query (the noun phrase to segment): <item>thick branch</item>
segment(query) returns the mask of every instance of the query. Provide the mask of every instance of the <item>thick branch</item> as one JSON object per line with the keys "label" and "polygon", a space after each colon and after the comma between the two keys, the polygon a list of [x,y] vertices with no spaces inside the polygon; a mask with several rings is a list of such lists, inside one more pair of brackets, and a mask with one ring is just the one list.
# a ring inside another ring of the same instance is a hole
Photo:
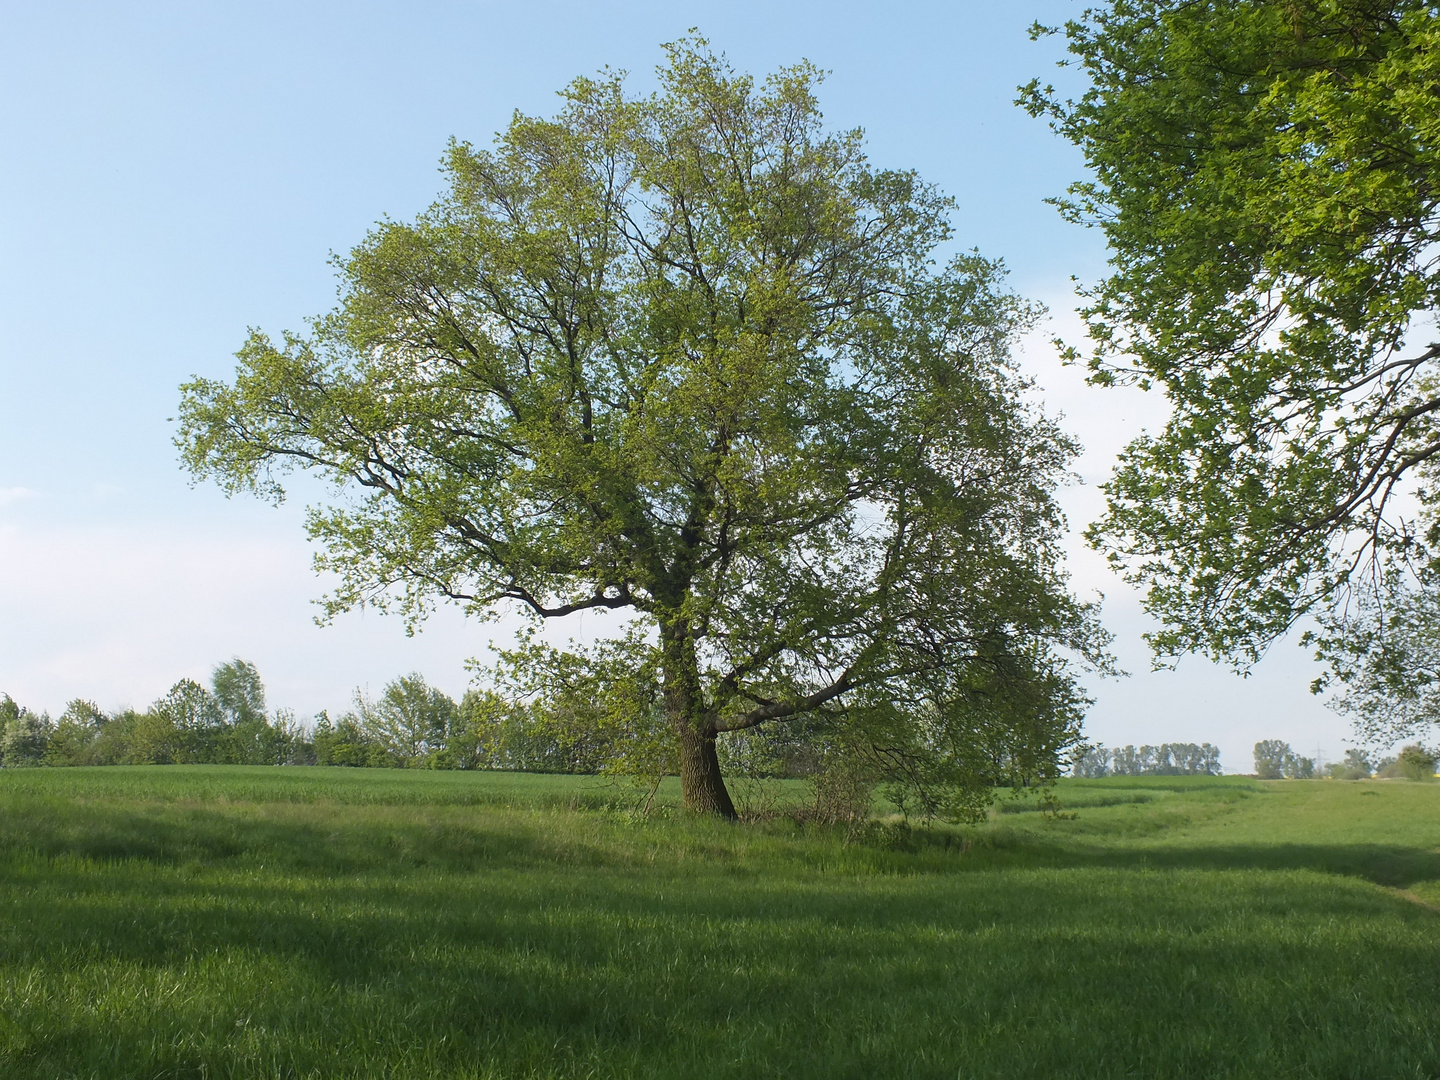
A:
{"label": "thick branch", "polygon": [[827,687],[798,699],[765,702],[739,717],[717,725],[717,732],[748,730],[770,720],[785,719],[814,710],[855,688],[858,683],[852,682],[852,669],[848,669]]}

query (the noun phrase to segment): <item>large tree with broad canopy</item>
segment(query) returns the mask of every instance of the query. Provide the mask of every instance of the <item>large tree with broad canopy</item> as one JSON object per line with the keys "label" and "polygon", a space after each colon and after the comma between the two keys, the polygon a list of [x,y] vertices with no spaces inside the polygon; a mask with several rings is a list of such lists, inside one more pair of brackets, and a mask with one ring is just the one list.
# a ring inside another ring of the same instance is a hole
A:
{"label": "large tree with broad canopy", "polygon": [[935,265],[951,204],[912,173],[871,168],[859,132],[826,132],[814,93],[820,73],[804,63],[754,85],[693,37],[669,46],[656,93],[634,97],[614,72],[572,82],[553,120],[518,115],[489,151],[454,142],[445,159],[449,190],[413,223],[382,222],[339,266],[343,299],[305,335],[249,336],[232,382],[198,378],[184,386],[177,442],[193,475],[279,499],[284,469],[312,470],[336,484],[336,499],[310,510],[309,528],[338,584],[324,601],[330,614],[364,604],[397,606],[413,623],[443,599],[486,613],[509,602],[542,621],[602,610],[613,633],[591,648],[513,652],[530,673],[561,672],[573,700],[577,676],[639,730],[657,718],[691,810],[734,815],[717,756],[716,735],[811,717],[862,740],[881,760],[973,792],[999,768],[1046,774],[1076,733],[1083,703],[1071,665],[1104,647],[1090,610],[1069,596],[1058,560],[1062,520],[1052,496],[1074,447],[1028,400],[1007,349],[1035,312],[1002,287],[1000,266],[971,254]]}

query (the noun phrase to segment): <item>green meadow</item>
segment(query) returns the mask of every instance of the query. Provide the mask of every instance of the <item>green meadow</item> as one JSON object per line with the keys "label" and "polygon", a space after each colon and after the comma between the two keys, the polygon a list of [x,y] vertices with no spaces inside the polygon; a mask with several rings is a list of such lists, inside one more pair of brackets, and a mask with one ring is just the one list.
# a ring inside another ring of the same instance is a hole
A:
{"label": "green meadow", "polygon": [[663,786],[643,815],[644,792],[596,778],[377,770],[169,766],[0,771],[0,1077],[39,1078],[884,1077],[1426,1077],[1440,1074],[1440,784],[1253,781],[1241,778],[1149,778],[1062,782],[1058,814],[1027,797],[1004,799],[984,825],[913,828],[882,813],[865,829],[813,825],[783,811],[804,804],[803,784],[745,792],[758,819],[738,825],[683,817]]}

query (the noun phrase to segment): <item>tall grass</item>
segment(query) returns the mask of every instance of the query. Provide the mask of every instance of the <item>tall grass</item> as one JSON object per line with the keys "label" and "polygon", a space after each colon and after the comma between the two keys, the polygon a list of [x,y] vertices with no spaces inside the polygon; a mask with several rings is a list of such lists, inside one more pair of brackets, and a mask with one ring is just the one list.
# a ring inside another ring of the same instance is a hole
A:
{"label": "tall grass", "polygon": [[[857,835],[776,817],[742,826],[684,818],[662,797],[647,818],[635,791],[588,778],[358,770],[165,768],[0,771],[0,1077],[963,1077],[1426,1076],[1439,1074],[1440,917],[1422,902],[1440,899],[1440,788],[1407,783],[1263,783],[1225,778],[1136,778],[1061,784],[1059,816],[1022,795],[980,827],[919,829],[884,821]],[[803,796],[781,788],[771,802]]]}

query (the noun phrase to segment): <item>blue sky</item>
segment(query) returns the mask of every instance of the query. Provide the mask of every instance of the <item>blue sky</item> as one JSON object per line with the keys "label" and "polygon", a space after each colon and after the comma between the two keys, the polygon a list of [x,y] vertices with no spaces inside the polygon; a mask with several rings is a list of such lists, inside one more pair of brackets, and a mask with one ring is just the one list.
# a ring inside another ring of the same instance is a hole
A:
{"label": "blue sky", "polygon": [[[0,691],[52,712],[77,695],[110,707],[147,704],[181,676],[199,677],[232,654],[256,661],[278,706],[341,709],[353,689],[417,669],[454,694],[466,686],[465,658],[482,654],[493,630],[445,611],[413,640],[394,619],[358,613],[317,629],[310,601],[321,592],[300,528],[303,499],[279,509],[186,484],[170,440],[179,383],[194,374],[225,376],[248,326],[278,333],[328,309],[336,295],[327,255],[350,248],[379,217],[409,218],[439,192],[438,158],[450,136],[484,144],[517,111],[548,114],[568,79],[611,65],[647,86],[663,43],[697,26],[740,68],[759,75],[804,57],[831,71],[821,101],[833,125],[866,128],[872,158],[883,166],[912,167],[957,198],[956,243],[1007,260],[1015,289],[1050,306],[1053,324],[1025,344],[1024,360],[1089,450],[1078,466],[1088,483],[1064,496],[1077,529],[1098,512],[1097,484],[1125,438],[1163,421],[1164,404],[1134,392],[1093,390],[1055,360],[1048,333],[1076,334],[1070,279],[1094,280],[1105,266],[1100,236],[1066,224],[1042,201],[1082,175],[1079,154],[1013,105],[1016,86],[1034,76],[1060,80],[1058,43],[1029,41],[1028,24],[1076,16],[1082,5],[1060,0],[928,3],[292,3],[276,4],[0,4],[0,485]],[[1128,681],[1096,683],[1090,732],[1106,742],[1214,741],[1231,771],[1248,771],[1250,743],[1271,736],[1338,757],[1348,728],[1307,693],[1314,668],[1294,644],[1280,644],[1247,681],[1193,658],[1174,672],[1149,674],[1137,598],[1076,541],[1073,573],[1080,591],[1102,590]]]}

